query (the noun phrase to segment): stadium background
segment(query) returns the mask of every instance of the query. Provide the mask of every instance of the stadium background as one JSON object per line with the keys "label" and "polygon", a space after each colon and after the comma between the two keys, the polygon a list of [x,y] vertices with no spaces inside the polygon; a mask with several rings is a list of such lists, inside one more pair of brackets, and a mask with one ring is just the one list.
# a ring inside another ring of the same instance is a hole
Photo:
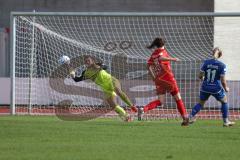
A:
{"label": "stadium background", "polygon": [[[134,11],[139,12],[203,12],[226,11],[238,11],[240,3],[236,0],[230,2],[232,3],[228,5],[227,0],[220,1],[218,0],[209,0],[195,0],[191,1],[183,0],[160,0],[162,1],[156,0],[145,1],[143,0],[120,1],[114,0],[90,0],[92,1],[83,0],[79,1],[75,0],[46,0],[42,1],[26,0],[11,0],[7,1],[1,0],[0,3],[0,12],[1,10],[0,25],[1,30],[0,37],[0,83],[1,87],[0,98],[0,104],[4,105],[10,103],[10,66],[9,37],[9,31],[10,11],[62,11],[69,11],[73,12],[78,11],[80,12],[85,11],[123,11],[130,12]],[[235,56],[235,60],[239,60],[240,56]]]}
{"label": "stadium background", "polygon": [[[222,127],[222,121],[213,119],[209,120],[198,120],[195,124],[188,127],[181,127],[179,119],[167,119],[155,121],[135,121],[131,123],[124,123],[118,119],[109,118],[105,119],[96,119],[89,121],[64,121],[55,116],[5,116],[0,114],[0,136],[1,140],[0,147],[0,159],[9,159],[13,160],[18,159],[30,160],[35,159],[43,160],[47,159],[60,160],[72,159],[70,160],[86,159],[123,160],[121,159],[140,160],[157,160],[161,159],[172,160],[211,160],[216,159],[227,160],[231,159],[234,160],[239,159],[240,155],[239,149],[240,139],[239,135],[240,131],[240,120],[236,121],[236,125],[230,128]],[[214,0],[193,0],[123,0],[37,0],[0,0],[0,105],[0,111],[3,105],[10,103],[10,69],[9,34],[8,29],[9,27],[10,11],[31,11],[34,9],[37,11],[140,11],[151,11],[155,12],[168,11],[205,11],[209,12],[216,11],[240,12],[240,0]],[[233,54],[226,49],[228,55],[223,57],[230,58],[225,60],[229,66],[233,64],[237,69],[235,75],[239,85],[239,77],[240,59],[239,52],[240,48],[238,39],[240,38],[240,29],[230,30],[223,24],[227,37],[222,39],[217,38],[218,44],[222,47],[234,47]],[[240,97],[240,88],[237,95],[233,95],[236,99]],[[232,22],[238,27],[240,23]],[[235,91],[239,88],[233,88]]]}

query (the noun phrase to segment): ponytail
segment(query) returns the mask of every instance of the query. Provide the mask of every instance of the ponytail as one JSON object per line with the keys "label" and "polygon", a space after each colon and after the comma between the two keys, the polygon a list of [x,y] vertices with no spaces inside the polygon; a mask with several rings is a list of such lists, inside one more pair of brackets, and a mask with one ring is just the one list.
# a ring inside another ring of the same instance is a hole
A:
{"label": "ponytail", "polygon": [[148,49],[151,49],[155,47],[159,48],[163,46],[164,46],[165,43],[163,39],[161,38],[155,38],[153,42],[152,41],[151,45],[147,46]]}

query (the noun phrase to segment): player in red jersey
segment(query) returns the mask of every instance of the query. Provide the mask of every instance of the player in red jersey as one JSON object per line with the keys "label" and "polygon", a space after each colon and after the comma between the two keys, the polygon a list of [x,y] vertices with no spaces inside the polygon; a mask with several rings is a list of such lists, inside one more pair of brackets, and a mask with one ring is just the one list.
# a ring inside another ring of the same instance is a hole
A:
{"label": "player in red jersey", "polygon": [[176,102],[178,110],[182,116],[183,120],[182,124],[183,126],[188,125],[188,122],[187,113],[184,105],[179,92],[178,86],[175,79],[170,65],[170,61],[175,61],[175,62],[179,61],[179,59],[170,57],[164,45],[164,40],[161,38],[156,38],[152,43],[151,45],[146,48],[151,49],[156,47],[156,48],[148,60],[148,69],[153,80],[155,82],[157,94],[159,95],[159,99],[151,102],[143,108],[140,110],[140,114],[146,112],[155,108],[158,106],[160,106],[164,103],[165,95],[166,93],[170,93],[174,98]]}

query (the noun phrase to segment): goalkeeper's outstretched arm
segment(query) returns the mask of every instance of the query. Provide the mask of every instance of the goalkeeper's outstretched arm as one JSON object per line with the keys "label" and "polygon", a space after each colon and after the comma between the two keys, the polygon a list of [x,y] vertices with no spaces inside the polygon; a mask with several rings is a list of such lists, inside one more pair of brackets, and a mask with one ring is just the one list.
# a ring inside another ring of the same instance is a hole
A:
{"label": "goalkeeper's outstretched arm", "polygon": [[[77,76],[76,77],[75,72],[73,69],[70,73],[70,75],[75,82],[77,82],[85,80],[86,78],[84,74],[85,74],[86,70],[83,71],[81,75],[82,76]],[[99,64],[100,68],[100,71],[98,67],[97,70],[99,70],[100,72],[101,69],[106,70],[108,69],[108,66],[104,64],[101,64],[101,67]]]}

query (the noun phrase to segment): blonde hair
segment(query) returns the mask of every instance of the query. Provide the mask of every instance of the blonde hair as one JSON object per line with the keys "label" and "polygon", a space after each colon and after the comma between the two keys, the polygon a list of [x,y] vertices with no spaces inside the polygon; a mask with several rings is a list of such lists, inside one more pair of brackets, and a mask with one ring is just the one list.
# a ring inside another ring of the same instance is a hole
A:
{"label": "blonde hair", "polygon": [[222,56],[222,52],[219,47],[215,47],[212,51],[213,56],[215,57],[215,54],[218,50],[218,57],[215,58],[220,58]]}

